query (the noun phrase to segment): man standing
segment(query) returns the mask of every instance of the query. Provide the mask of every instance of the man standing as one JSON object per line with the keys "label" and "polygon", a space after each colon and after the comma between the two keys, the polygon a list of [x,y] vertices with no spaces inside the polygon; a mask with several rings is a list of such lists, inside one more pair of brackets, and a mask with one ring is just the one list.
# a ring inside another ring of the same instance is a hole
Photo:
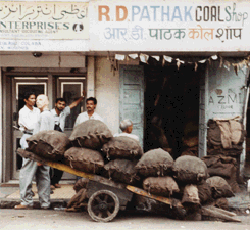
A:
{"label": "man standing", "polygon": [[[90,97],[86,99],[86,105],[87,111],[80,113],[77,118],[75,126],[76,125],[78,125],[82,123],[91,119],[94,120],[98,120],[104,122],[102,118],[95,112],[95,110],[97,103],[97,99],[93,97]],[[77,180],[78,180],[82,177],[77,176]]]}
{"label": "man standing", "polygon": [[97,99],[93,97],[88,97],[86,101],[86,105],[87,111],[79,114],[75,125],[78,125],[86,121],[91,119],[96,120],[98,120],[104,122],[102,118],[95,112],[95,110],[97,103]]}
{"label": "man standing", "polygon": [[[32,181],[35,175],[36,177],[36,181],[37,185],[40,204],[42,209],[49,209],[50,203],[50,186],[49,167],[33,161],[34,160],[26,159],[20,171],[19,180],[21,204],[15,205],[15,209],[32,209],[33,207],[32,186]],[[44,130],[54,130],[54,122],[53,117],[51,113],[48,108],[49,101],[47,95],[39,95],[36,100],[37,106],[40,110],[40,114],[37,122],[34,129],[33,134],[37,133]]]}
{"label": "man standing", "polygon": [[[66,100],[63,98],[58,98],[56,99],[55,108],[51,110],[51,112],[54,118],[54,130],[61,131],[59,132],[64,132],[65,125],[65,121],[66,117],[70,114],[70,109],[74,108],[75,107],[82,101],[85,96],[85,91],[83,91],[83,95],[77,100],[72,102],[69,106],[66,106]],[[50,171],[51,185],[51,189],[60,188],[59,181],[61,180],[63,173],[64,172],[56,169],[51,169]]]}
{"label": "man standing", "polygon": [[40,111],[38,108],[34,107],[36,100],[36,96],[34,92],[27,92],[24,96],[24,102],[26,103],[19,111],[19,117],[18,121],[19,129],[23,134],[20,140],[20,145],[22,149],[26,149],[28,146],[26,139],[32,135],[36,124],[37,124],[39,117]]}

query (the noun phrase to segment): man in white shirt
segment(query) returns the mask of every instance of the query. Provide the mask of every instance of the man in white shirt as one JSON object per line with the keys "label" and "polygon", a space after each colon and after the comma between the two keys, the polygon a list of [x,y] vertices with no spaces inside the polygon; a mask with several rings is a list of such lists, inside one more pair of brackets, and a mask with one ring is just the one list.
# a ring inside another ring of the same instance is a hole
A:
{"label": "man in white shirt", "polygon": [[118,134],[119,133],[114,134],[114,137],[125,136],[131,137],[132,138],[138,141],[139,141],[139,137],[136,135],[132,134],[133,128],[133,124],[131,120],[126,119],[126,120],[121,121],[119,127],[121,129],[122,133]]}
{"label": "man in white shirt", "polygon": [[39,118],[40,112],[40,110],[36,107],[34,107],[36,100],[36,96],[34,92],[27,92],[24,96],[24,102],[26,103],[19,111],[19,117],[18,121],[19,129],[23,134],[20,140],[20,145],[22,149],[26,149],[28,146],[26,139],[32,135],[36,124],[37,124]]}
{"label": "man in white shirt", "polygon": [[[44,165],[37,163],[32,160],[28,159],[24,159],[23,165],[20,171],[19,180],[20,192],[21,204],[15,205],[15,209],[19,210],[20,209],[33,209],[33,205],[32,186],[32,181],[35,175],[36,177],[36,181],[37,185],[40,204],[42,209],[49,209],[50,203],[50,183],[49,170],[49,166]],[[44,130],[54,130],[54,120],[52,115],[48,108],[49,101],[47,95],[39,95],[36,100],[37,106],[40,110],[40,114],[37,122],[34,128],[33,134],[37,133]]]}
{"label": "man in white shirt", "polygon": [[98,120],[104,122],[104,121],[95,111],[95,110],[97,103],[97,99],[93,97],[90,97],[86,99],[86,107],[87,111],[79,114],[75,125],[78,125],[86,121],[91,119],[96,120]]}
{"label": "man in white shirt", "polygon": [[[65,121],[66,117],[70,114],[70,109],[74,108],[75,107],[82,101],[85,96],[85,91],[83,91],[83,95],[77,100],[72,102],[69,106],[66,106],[66,100],[63,98],[58,98],[56,99],[55,108],[51,110],[51,112],[54,118],[54,130],[64,132],[65,125]],[[56,169],[51,169],[50,171],[51,185],[51,189],[60,188],[59,181],[61,180],[63,173],[64,172]]]}

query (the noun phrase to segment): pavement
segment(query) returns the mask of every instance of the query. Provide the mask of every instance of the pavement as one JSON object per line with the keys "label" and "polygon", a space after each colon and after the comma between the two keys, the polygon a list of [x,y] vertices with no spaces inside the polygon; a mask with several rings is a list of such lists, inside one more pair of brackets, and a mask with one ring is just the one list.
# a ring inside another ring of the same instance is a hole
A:
{"label": "pavement", "polygon": [[[68,202],[71,198],[71,197],[77,193],[73,189],[73,185],[75,184],[76,180],[61,180],[60,182],[61,188],[56,188],[53,192],[50,197],[51,203],[50,209],[57,210],[64,210]],[[19,186],[19,181],[18,180],[14,181],[11,181],[7,183],[0,184],[0,209],[13,209],[15,205],[20,203]],[[245,192],[237,194],[233,197],[227,198],[229,202],[229,210],[235,212],[239,214],[250,214],[250,181],[249,179],[249,188]],[[38,198],[37,188],[36,187],[35,182],[33,182],[33,187],[32,189],[35,194],[34,198],[34,209],[40,209],[40,204]]]}
{"label": "pavement", "polygon": [[[0,184],[0,209],[13,209],[15,205],[20,203],[19,186],[19,182],[17,181],[11,181],[9,182]],[[54,193],[50,195],[51,203],[51,209],[62,209],[66,208],[67,203],[70,199],[75,193],[74,189],[73,191],[73,186],[75,182],[75,180],[70,180],[72,181],[60,181],[61,188],[57,188],[53,191]],[[34,202],[34,209],[39,209],[40,207],[37,190],[35,183],[33,183],[33,187],[32,189],[35,194],[34,198],[33,196]]]}

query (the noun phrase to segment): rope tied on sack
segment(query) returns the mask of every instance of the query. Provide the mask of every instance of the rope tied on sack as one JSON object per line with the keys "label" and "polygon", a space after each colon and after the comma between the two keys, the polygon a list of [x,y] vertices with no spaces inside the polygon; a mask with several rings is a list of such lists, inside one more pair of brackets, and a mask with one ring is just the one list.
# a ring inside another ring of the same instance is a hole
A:
{"label": "rope tied on sack", "polygon": [[72,156],[69,156],[69,163],[71,168],[73,169],[72,163],[70,162],[74,159],[73,158]]}

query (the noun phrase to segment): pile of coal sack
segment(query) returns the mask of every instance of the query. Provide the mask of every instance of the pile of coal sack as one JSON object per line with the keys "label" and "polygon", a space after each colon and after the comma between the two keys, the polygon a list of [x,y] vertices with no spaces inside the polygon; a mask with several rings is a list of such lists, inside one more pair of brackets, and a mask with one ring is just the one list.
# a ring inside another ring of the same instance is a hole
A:
{"label": "pile of coal sack", "polygon": [[[227,197],[235,196],[227,180],[219,176],[209,175],[207,166],[202,159],[195,156],[191,156],[187,155],[181,156],[174,161],[171,155],[166,151],[160,148],[150,150],[144,154],[139,142],[129,137],[122,136],[114,138],[106,125],[100,121],[93,120],[89,120],[75,127],[72,132],[69,138],[63,133],[56,131],[44,131],[32,136],[28,139],[29,147],[27,150],[32,152],[39,156],[55,162],[59,162],[81,171],[102,176],[114,181],[138,187],[152,194],[178,200],[186,209],[188,213],[194,213],[199,211],[203,205],[210,204],[220,208],[227,209]],[[79,207],[86,202],[86,185],[89,179],[83,178],[78,181],[74,187],[76,194],[72,198],[68,204],[68,209],[75,207]]]}
{"label": "pile of coal sack", "polygon": [[206,164],[208,168],[208,172],[210,176],[219,176],[225,179],[230,184],[232,188],[235,193],[241,192],[240,188],[238,183],[243,183],[242,179],[239,176],[239,172],[240,156],[243,150],[243,143],[245,139],[246,133],[243,126],[242,122],[240,121],[240,117],[237,117],[229,119],[211,119],[208,121],[207,142],[207,156],[203,157],[203,159]]}

